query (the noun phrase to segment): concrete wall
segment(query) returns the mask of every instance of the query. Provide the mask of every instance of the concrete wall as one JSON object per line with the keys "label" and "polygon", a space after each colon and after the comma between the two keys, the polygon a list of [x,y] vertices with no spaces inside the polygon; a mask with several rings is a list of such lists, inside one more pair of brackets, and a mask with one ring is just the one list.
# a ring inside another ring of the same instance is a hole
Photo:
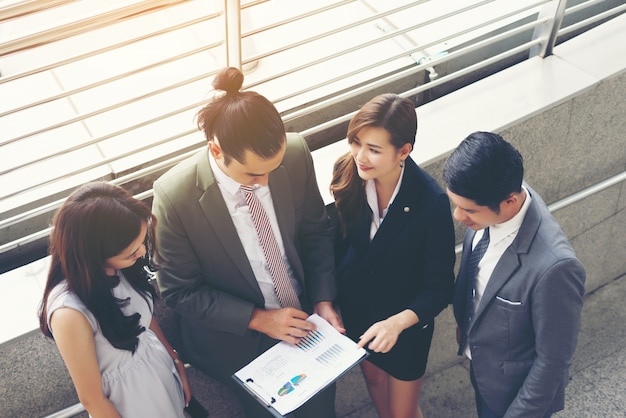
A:
{"label": "concrete wall", "polygon": [[[494,128],[519,149],[525,158],[526,179],[543,197],[549,205],[626,170],[626,104],[623,99],[626,95],[626,73],[620,71],[587,86],[578,92],[539,111]],[[0,346],[0,417],[43,417],[77,402],[71,381],[55,346],[36,331]],[[592,291],[620,276],[626,271],[626,259],[623,255],[624,239],[626,235],[626,184],[621,182],[601,192],[554,212],[587,270],[587,293]],[[454,343],[454,326],[450,309],[446,309],[438,318],[427,375],[462,362],[451,347]],[[210,410],[213,417],[231,417],[239,413],[231,395],[216,382],[191,369],[192,384],[199,399]],[[338,383],[337,414],[347,416],[369,400],[357,367]],[[167,310],[159,309],[159,315],[164,327],[176,346],[175,319]],[[436,177],[440,179],[441,167],[447,153],[443,152],[422,165]],[[448,108],[450,122],[459,114]],[[458,225],[457,233],[460,240],[464,229]],[[325,180],[320,182],[321,190],[326,188]]]}
{"label": "concrete wall", "polygon": [[[520,151],[524,158],[526,180],[542,197],[549,205],[626,171],[626,103],[623,99],[626,89],[626,72],[614,77],[603,81],[595,87],[567,101],[505,129],[497,131]],[[587,292],[591,291],[623,274],[626,270],[626,257],[623,257],[626,232],[626,185],[622,182],[572,205],[552,212],[570,240],[587,271]],[[441,173],[445,157],[425,165],[426,170],[442,184]],[[457,242],[461,242],[465,229],[463,225],[456,224]]]}
{"label": "concrete wall", "polygon": [[[513,126],[498,132],[520,150],[524,158],[527,182],[542,196],[548,205],[625,171],[626,165],[626,102],[622,99],[626,93],[626,72],[616,77],[604,81],[592,89],[563,103]],[[560,223],[586,270],[587,275],[586,292],[592,292],[626,273],[626,258],[624,254],[626,231],[626,182],[621,182],[574,204],[553,212],[554,218]],[[428,367],[427,376],[464,361],[449,346],[455,342],[455,324],[450,307],[438,316]],[[444,158],[426,166],[427,171],[440,181]],[[457,242],[461,242],[466,227],[456,224]],[[451,387],[459,386],[451,381]]]}

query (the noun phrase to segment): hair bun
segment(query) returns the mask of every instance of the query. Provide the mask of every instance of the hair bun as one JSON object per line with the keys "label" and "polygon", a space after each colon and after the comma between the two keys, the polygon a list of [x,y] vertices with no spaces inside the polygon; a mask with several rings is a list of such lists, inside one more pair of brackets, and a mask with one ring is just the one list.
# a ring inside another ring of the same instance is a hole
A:
{"label": "hair bun", "polygon": [[242,88],[244,77],[243,73],[237,68],[233,67],[227,67],[217,73],[212,83],[213,88],[216,90],[223,90],[228,94],[235,93],[239,92]]}

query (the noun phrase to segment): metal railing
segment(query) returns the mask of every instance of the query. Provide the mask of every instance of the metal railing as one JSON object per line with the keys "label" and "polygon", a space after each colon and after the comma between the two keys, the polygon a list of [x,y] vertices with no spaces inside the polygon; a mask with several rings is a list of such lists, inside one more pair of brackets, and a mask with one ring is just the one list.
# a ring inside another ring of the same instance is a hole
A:
{"label": "metal railing", "polygon": [[[328,83],[334,83],[405,57],[411,57],[414,64],[367,82],[356,83],[347,93],[337,94],[331,99],[322,98],[305,107],[284,108],[284,121],[290,122],[300,117],[323,110],[370,90],[379,88],[404,77],[413,76],[457,59],[527,32],[532,33],[527,40],[501,53],[494,53],[489,58],[449,73],[444,72],[415,88],[401,92],[403,96],[409,97],[471,74],[520,54],[535,55],[540,48],[550,51],[559,37],[580,30],[588,25],[622,12],[626,6],[622,5],[556,31],[540,31],[542,27],[564,19],[542,14],[535,8],[547,5],[554,6],[555,2],[543,1],[524,6],[467,28],[458,30],[417,45],[409,45],[402,51],[344,72],[344,76],[328,77]],[[168,29],[162,29],[98,49],[93,53],[86,53],[17,74],[0,77],[0,85],[34,74],[50,70],[155,36],[167,33]],[[112,183],[123,185],[155,174],[186,158],[195,151],[187,151],[164,160],[152,161],[146,166],[112,179]],[[520,14],[532,17],[535,12],[534,19],[488,34],[483,34],[468,42],[463,42],[441,55],[428,53],[428,49],[455,39],[480,32],[483,27],[518,18]],[[58,199],[4,218],[0,215],[0,231],[55,211],[65,199]],[[624,172],[548,206],[551,211],[556,211],[624,181],[626,176]],[[102,114],[130,102],[159,94],[214,74],[213,69],[200,76],[172,83],[144,95],[118,102],[116,106],[107,106],[71,119],[74,124],[97,114]],[[174,114],[190,110],[204,103],[197,101],[110,133],[86,140],[87,145],[82,144],[75,147],[82,148],[150,124]],[[294,74],[310,66],[327,62],[322,58],[317,58],[282,71],[278,71],[270,78],[256,77],[247,87],[262,87],[278,78]],[[168,143],[196,131],[182,128],[179,134],[159,139],[148,145],[121,152],[117,155],[102,159],[98,164],[109,164],[159,143]],[[50,231],[48,227],[34,233],[0,245],[0,254],[47,237]],[[5,111],[1,115],[7,116],[55,100],[65,99],[84,90],[75,89],[41,100]],[[342,116],[318,123],[301,131],[306,137],[347,121],[355,112],[348,112]],[[311,83],[307,89],[301,89],[284,94],[266,95],[279,102],[288,101],[321,87],[325,83]],[[417,29],[420,23],[407,28],[395,29],[391,32],[380,32],[380,42],[393,41]],[[72,417],[85,411],[79,403],[45,417],[50,418]],[[325,58],[332,59],[375,44],[378,39],[362,43]],[[191,25],[226,17],[228,13],[217,12],[189,21]],[[69,171],[63,174],[52,175],[31,188],[40,188],[75,173]],[[259,54],[240,57],[237,66],[243,66],[272,55]],[[587,6],[580,5],[563,9],[563,17],[603,2],[589,1]],[[202,51],[219,49],[226,43],[227,39],[201,47]],[[152,189],[135,194],[140,200],[152,197]],[[17,168],[6,169],[4,152],[2,153],[3,163],[0,167],[0,176]],[[90,84],[89,89],[102,86],[115,80],[111,79]],[[62,5],[67,2],[50,0],[33,3]],[[6,143],[23,141],[31,136],[8,138]],[[257,29],[243,34],[240,39],[251,37],[253,33],[262,33]],[[147,65],[136,71],[144,71],[164,63]],[[55,155],[66,152],[72,152],[74,148],[67,148],[62,151],[54,150]],[[261,1],[241,6],[245,9],[265,2]],[[186,23],[169,27],[177,30],[187,27]],[[0,22],[7,18],[0,8]],[[413,59],[414,55],[423,55],[423,61]],[[224,58],[224,63],[232,63],[232,57]],[[481,5],[487,5],[494,1],[482,1]],[[355,2],[342,0],[341,5]],[[37,162],[47,161],[41,156]],[[83,169],[94,168],[86,164]],[[135,72],[125,73],[129,77]],[[460,253],[461,245],[455,249]],[[38,134],[46,133],[46,128]],[[48,125],[53,130],[55,125]]]}
{"label": "metal railing", "polygon": [[[50,152],[13,162],[5,156],[11,145],[44,141],[51,132],[78,124],[89,128],[90,121],[138,102],[142,102],[210,78],[221,66],[230,65],[242,68],[255,62],[274,61],[301,48],[309,50],[320,41],[339,44],[333,51],[275,66],[269,73],[257,70],[248,76],[244,88],[261,91],[278,105],[286,123],[324,112],[368,92],[407,78],[418,78],[420,74],[436,75],[415,87],[398,93],[408,98],[429,91],[435,87],[460,80],[520,56],[549,55],[559,38],[626,10],[625,4],[610,8],[566,27],[561,27],[564,18],[606,2],[591,0],[568,7],[565,0],[499,2],[495,0],[476,1],[455,10],[441,1],[405,1],[389,2],[370,0],[327,1],[299,7],[292,15],[285,14],[264,25],[246,24],[246,13],[261,7],[269,8],[274,2],[258,1],[242,4],[237,0],[225,0],[214,9],[206,7],[203,15],[192,15],[166,27],[148,27],[144,32],[30,68],[0,76],[0,88],[38,74],[56,71],[79,62],[171,33],[209,25],[223,28],[223,35],[210,38],[197,46],[181,47],[179,53],[106,77],[1,110],[0,120],[33,111],[46,104],[70,101],[77,96],[134,76],[143,75],[194,55],[210,53],[216,56],[215,65],[199,70],[193,77],[184,77],[148,91],[47,123],[27,124],[16,134],[6,136],[0,140],[3,163],[0,167],[0,200],[13,206],[23,205],[25,196],[53,194],[49,189],[88,170],[105,167],[138,155],[160,145],[173,145],[197,132],[196,128],[182,126],[178,132],[143,144],[129,147],[74,168],[62,169],[35,178],[19,188],[5,187],[2,177],[24,173],[24,178],[43,164],[53,165],[58,158],[130,134],[174,116],[187,114],[205,103],[206,97],[158,112],[154,115],[142,115],[118,128],[99,135],[89,135],[70,146],[57,145]],[[84,35],[98,28],[125,23],[165,10],[171,13],[190,4],[185,1],[135,1],[44,31],[37,31],[0,44],[0,58],[13,56],[74,36]],[[316,22],[330,16],[341,16],[348,6],[361,12],[294,39],[280,39],[273,43],[254,42],[255,49],[247,48],[244,43],[296,24],[303,25],[309,18]],[[111,172],[111,182],[123,184],[154,174],[185,158],[189,152],[163,160],[137,158],[136,167],[123,176]],[[11,22],[30,15],[68,6],[74,2],[47,0],[38,2],[25,2],[0,10],[0,22]],[[352,65],[310,80],[299,75],[327,68],[329,63],[353,54],[363,54],[371,48],[379,49],[391,41],[396,45],[388,53],[357,60]],[[63,199],[50,199],[37,207],[25,209],[18,214],[0,215],[0,231],[55,210]],[[441,71],[444,66],[487,50],[512,39],[518,39],[516,46],[452,71]],[[332,116],[299,129],[306,136],[318,134],[348,121],[355,112],[351,109],[336,117]],[[41,231],[0,243],[0,254],[46,237],[49,230]],[[400,24],[406,14],[426,17],[421,21],[412,18],[409,25]],[[361,40],[345,41],[353,31],[368,34]],[[329,95],[325,90],[330,86],[341,93]],[[273,88],[283,79],[289,88]],[[458,25],[459,19],[480,23]],[[301,89],[290,80],[299,77]],[[482,20],[466,18],[480,13]],[[439,13],[432,12],[437,4],[442,7]],[[199,148],[203,142],[200,138],[196,143]],[[425,31],[437,35],[424,36]]]}

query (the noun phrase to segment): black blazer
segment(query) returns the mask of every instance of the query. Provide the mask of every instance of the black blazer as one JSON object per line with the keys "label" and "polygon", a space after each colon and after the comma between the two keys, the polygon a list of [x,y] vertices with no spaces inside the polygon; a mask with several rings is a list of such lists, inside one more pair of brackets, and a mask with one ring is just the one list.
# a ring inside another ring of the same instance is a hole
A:
{"label": "black blazer", "polygon": [[345,250],[339,255],[336,273],[339,291],[339,305],[348,302],[362,304],[372,322],[384,319],[407,308],[413,310],[418,316],[422,324],[430,323],[448,305],[451,298],[454,280],[455,246],[455,236],[448,197],[433,178],[418,166],[411,158],[407,158],[401,186],[373,240],[369,239],[371,219],[369,214],[354,221],[349,227],[345,239],[336,232],[336,247],[338,251]]}

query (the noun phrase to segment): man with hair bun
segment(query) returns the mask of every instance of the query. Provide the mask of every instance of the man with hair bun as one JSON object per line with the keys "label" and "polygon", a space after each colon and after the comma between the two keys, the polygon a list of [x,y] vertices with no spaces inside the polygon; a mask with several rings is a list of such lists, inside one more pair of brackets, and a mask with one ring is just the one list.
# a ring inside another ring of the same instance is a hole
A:
{"label": "man with hair bun", "polygon": [[[167,305],[180,315],[184,357],[189,363],[232,388],[248,417],[270,416],[266,409],[234,383],[231,375],[280,340],[295,344],[315,327],[305,319],[312,313],[317,313],[341,332],[345,332],[340,319],[332,304],[336,293],[334,281],[334,256],[331,227],[317,184],[311,155],[305,139],[299,134],[286,134],[281,117],[271,101],[252,91],[241,91],[243,76],[240,70],[231,67],[218,72],[212,86],[219,92],[198,114],[198,126],[204,133],[209,146],[171,169],[154,183],[153,211],[159,220],[156,232],[161,248],[161,269],[158,274],[158,284]],[[296,417],[334,417],[335,384],[330,386],[294,412]]]}

